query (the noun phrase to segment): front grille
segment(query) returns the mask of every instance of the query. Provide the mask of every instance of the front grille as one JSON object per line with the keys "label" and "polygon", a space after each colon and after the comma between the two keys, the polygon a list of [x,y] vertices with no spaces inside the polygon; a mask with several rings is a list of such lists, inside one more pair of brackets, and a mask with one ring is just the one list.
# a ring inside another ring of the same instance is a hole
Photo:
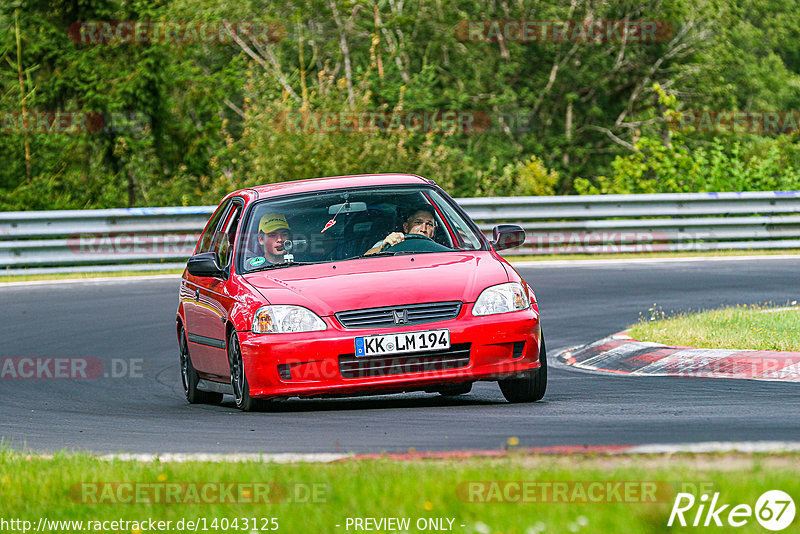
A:
{"label": "front grille", "polygon": [[452,344],[449,350],[433,353],[426,353],[407,355],[392,355],[377,357],[357,357],[353,354],[339,355],[339,368],[342,378],[360,378],[445,370],[454,369],[467,366],[470,361],[470,343]]}
{"label": "front grille", "polygon": [[345,328],[366,328],[404,326],[421,324],[452,319],[458,316],[463,303],[457,301],[453,302],[444,302],[417,304],[375,308],[339,312],[334,315]]}

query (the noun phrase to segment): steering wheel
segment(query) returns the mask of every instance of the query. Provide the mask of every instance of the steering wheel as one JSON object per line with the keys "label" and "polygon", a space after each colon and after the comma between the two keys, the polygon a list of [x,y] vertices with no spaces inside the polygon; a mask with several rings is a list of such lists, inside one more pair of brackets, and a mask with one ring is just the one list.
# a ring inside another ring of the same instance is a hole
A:
{"label": "steering wheel", "polygon": [[452,251],[453,249],[442,245],[427,236],[420,234],[407,234],[403,241],[392,246],[383,249],[390,252],[435,252]]}
{"label": "steering wheel", "polygon": [[[432,239],[422,234],[404,234],[404,240],[391,246],[384,249],[386,251],[391,251],[396,247],[400,247],[404,243],[409,244],[407,242],[414,240],[427,241],[433,241]],[[400,248],[406,248],[405,246]]]}
{"label": "steering wheel", "polygon": [[405,234],[405,240],[414,239],[422,239],[426,240],[433,241],[432,238],[422,234]]}

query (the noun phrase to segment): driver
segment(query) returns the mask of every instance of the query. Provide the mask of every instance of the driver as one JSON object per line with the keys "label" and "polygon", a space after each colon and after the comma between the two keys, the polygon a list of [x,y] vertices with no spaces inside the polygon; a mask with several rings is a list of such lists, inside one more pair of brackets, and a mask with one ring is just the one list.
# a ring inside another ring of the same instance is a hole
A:
{"label": "driver", "polygon": [[285,242],[289,240],[290,236],[290,228],[284,215],[277,213],[267,213],[261,219],[258,228],[258,242],[263,248],[265,260],[272,264],[283,263],[285,260],[284,255],[287,253],[285,249]]}
{"label": "driver", "polygon": [[377,243],[364,254],[367,255],[374,254],[388,247],[394,246],[405,240],[405,236],[409,234],[416,234],[432,239],[436,228],[436,223],[433,215],[431,211],[427,209],[420,209],[413,212],[406,220],[403,224],[404,233],[398,232],[393,232]]}

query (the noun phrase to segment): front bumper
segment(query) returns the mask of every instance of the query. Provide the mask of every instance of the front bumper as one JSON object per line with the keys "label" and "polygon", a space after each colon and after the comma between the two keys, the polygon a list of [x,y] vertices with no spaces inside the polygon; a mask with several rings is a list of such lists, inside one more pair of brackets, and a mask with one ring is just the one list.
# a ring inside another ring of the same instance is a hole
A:
{"label": "front bumper", "polygon": [[[539,316],[535,305],[526,310],[482,317],[472,316],[472,304],[465,304],[456,319],[403,327],[368,329],[344,329],[334,317],[323,317],[328,327],[326,331],[291,334],[254,334],[248,331],[238,333],[251,396],[261,398],[304,396],[350,395],[426,389],[479,380],[495,380],[538,368],[540,340]],[[451,349],[459,349],[459,358],[449,357],[444,353],[406,354],[367,358],[354,358],[355,336],[409,332],[442,328],[450,330]],[[373,365],[376,359],[390,360],[387,366]],[[370,376],[364,376],[363,369],[375,369]],[[464,347],[468,348],[468,360],[464,360]]]}

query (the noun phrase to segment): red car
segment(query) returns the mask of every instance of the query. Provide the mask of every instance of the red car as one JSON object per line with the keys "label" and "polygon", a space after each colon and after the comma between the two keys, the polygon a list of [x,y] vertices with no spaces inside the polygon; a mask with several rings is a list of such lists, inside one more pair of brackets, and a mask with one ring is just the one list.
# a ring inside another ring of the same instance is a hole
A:
{"label": "red car", "polygon": [[504,397],[513,403],[541,400],[546,390],[546,353],[534,291],[496,251],[520,245],[526,236],[518,225],[495,226],[493,242],[489,242],[456,202],[431,180],[406,174],[378,174],[293,181],[245,189],[228,194],[210,218],[183,275],[180,288],[177,322],[182,382],[189,403],[220,403],[224,394],[233,394],[237,408],[248,411],[262,408],[269,400],[293,397],[346,396],[421,391],[451,395],[467,394],[477,380],[498,381]]}

